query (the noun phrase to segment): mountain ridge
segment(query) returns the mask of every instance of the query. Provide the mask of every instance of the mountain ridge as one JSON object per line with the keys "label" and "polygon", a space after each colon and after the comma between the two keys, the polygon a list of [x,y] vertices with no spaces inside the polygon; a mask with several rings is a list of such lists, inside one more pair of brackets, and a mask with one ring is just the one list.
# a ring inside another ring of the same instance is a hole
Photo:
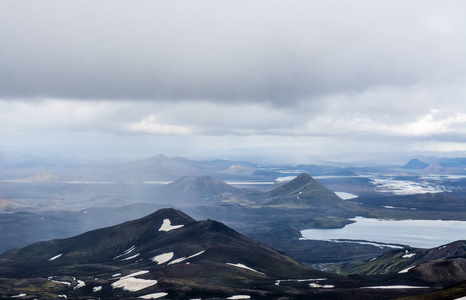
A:
{"label": "mountain ridge", "polygon": [[[230,293],[247,289],[251,285],[266,285],[262,288],[256,289],[255,294],[272,292],[276,278],[302,278],[327,276],[332,278],[337,276],[310,269],[268,246],[250,239],[221,223],[213,220],[196,221],[180,211],[172,209],[163,209],[143,218],[108,227],[87,232],[71,238],[39,242],[23,248],[9,251],[0,256],[0,278],[22,278],[18,285],[25,284],[33,287],[27,293],[38,297],[37,292],[50,282],[68,282],[68,289],[62,285],[57,291],[65,292],[70,298],[94,296],[106,298],[119,298],[138,297],[148,293],[161,292],[175,294],[182,292],[181,298],[210,294],[225,297]],[[134,288],[135,282],[142,285],[141,290]],[[0,298],[6,295],[1,293],[4,286],[0,283]],[[99,286],[98,293],[88,293]],[[87,289],[78,287],[80,282]]]}

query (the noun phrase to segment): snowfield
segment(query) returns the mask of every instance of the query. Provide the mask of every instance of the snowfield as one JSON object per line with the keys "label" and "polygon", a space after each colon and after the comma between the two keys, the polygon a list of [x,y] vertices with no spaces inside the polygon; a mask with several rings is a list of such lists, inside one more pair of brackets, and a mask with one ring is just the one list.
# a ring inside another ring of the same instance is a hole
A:
{"label": "snowfield", "polygon": [[78,280],[78,284],[72,289],[75,290],[76,290],[85,286],[86,286],[85,282],[81,280]]}
{"label": "snowfield", "polygon": [[311,283],[310,282],[309,287],[314,288],[325,288],[327,289],[336,287],[333,285],[323,285],[316,283]]}
{"label": "snowfield", "polygon": [[182,257],[174,260],[167,264],[169,265],[182,262],[194,257],[198,256],[199,255],[200,255],[206,251],[204,250],[202,251],[201,251],[195,254],[188,257]]}
{"label": "snowfield", "polygon": [[410,270],[416,267],[417,266],[413,266],[409,267],[398,272],[398,273],[403,274],[401,273],[406,273]]}
{"label": "snowfield", "polygon": [[145,270],[141,271],[140,271],[133,273],[132,273],[123,277],[122,278],[122,279],[126,278],[133,277],[140,275],[149,273],[149,271]]}
{"label": "snowfield", "polygon": [[93,287],[93,292],[98,292],[102,290],[102,286],[95,286],[97,287]]}
{"label": "snowfield", "polygon": [[405,258],[410,258],[416,255],[416,253],[408,253],[407,249],[406,252],[402,257],[402,258],[407,259]]}
{"label": "snowfield", "polygon": [[28,295],[26,294],[21,294],[17,295],[11,296],[11,298],[15,298],[24,297]]}
{"label": "snowfield", "polygon": [[169,294],[165,292],[160,292],[158,293],[149,294],[141,296],[137,297],[139,298],[144,299],[155,299],[163,297]]}
{"label": "snowfield", "polygon": [[388,178],[370,178],[374,185],[376,191],[380,192],[397,194],[398,195],[405,195],[425,193],[437,193],[441,192],[448,191],[444,186],[432,185],[427,184],[429,183],[411,181],[405,180],[399,180]]}
{"label": "snowfield", "polygon": [[130,260],[139,256],[141,254],[139,253],[136,254],[131,256],[123,259],[121,259],[121,261]]}
{"label": "snowfield", "polygon": [[225,299],[251,299],[251,296],[247,295],[234,295],[236,296],[232,296]]}
{"label": "snowfield", "polygon": [[159,231],[164,231],[166,232],[183,227],[185,225],[171,225],[171,221],[169,219],[165,219],[164,218],[163,223],[160,228]]}
{"label": "snowfield", "polygon": [[122,288],[123,290],[135,292],[157,284],[157,280],[153,280],[143,279],[132,277],[124,277],[113,283],[112,282],[112,286],[115,290],[115,288]]}
{"label": "snowfield", "polygon": [[169,261],[173,258],[174,254],[173,252],[168,252],[170,253],[166,253],[155,256],[151,258],[150,258],[153,262],[157,262],[158,265],[165,263]]}
{"label": "snowfield", "polygon": [[121,254],[113,258],[113,260],[115,260],[132,252],[136,247],[134,245],[132,246],[128,249],[126,250]]}
{"label": "snowfield", "polygon": [[49,261],[52,261],[62,256],[62,254],[59,254],[49,259]]}
{"label": "snowfield", "polygon": [[230,263],[226,263],[226,264],[240,268],[241,268],[255,272],[260,274],[265,275],[263,272],[260,272],[251,268],[246,266],[246,265],[238,263],[236,264]]}
{"label": "snowfield", "polygon": [[58,281],[51,279],[49,279],[51,282],[58,283],[70,286],[72,284],[70,282]]}

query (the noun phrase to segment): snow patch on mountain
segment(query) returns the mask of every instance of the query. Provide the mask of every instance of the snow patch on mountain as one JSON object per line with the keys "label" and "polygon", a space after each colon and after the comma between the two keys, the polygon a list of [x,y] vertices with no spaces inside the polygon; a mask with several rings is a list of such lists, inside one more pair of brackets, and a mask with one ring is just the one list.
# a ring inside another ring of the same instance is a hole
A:
{"label": "snow patch on mountain", "polygon": [[171,225],[171,223],[170,219],[165,219],[164,218],[163,223],[160,228],[159,231],[164,231],[166,232],[183,227],[185,225]]}
{"label": "snow patch on mountain", "polygon": [[139,256],[141,254],[139,253],[136,254],[131,256],[123,259],[121,259],[121,261],[130,260]]}
{"label": "snow patch on mountain", "polygon": [[237,267],[249,270],[260,274],[265,275],[263,272],[260,272],[249,267],[243,264],[238,263],[236,264],[230,263],[226,263],[226,264]]}
{"label": "snow patch on mountain", "polygon": [[52,279],[49,279],[51,282],[58,283],[70,286],[72,284],[69,282],[61,281],[57,281]]}
{"label": "snow patch on mountain", "polygon": [[403,274],[401,273],[406,273],[411,269],[415,268],[417,266],[413,266],[409,267],[398,272],[398,273]]}
{"label": "snow patch on mountain", "polygon": [[81,280],[78,280],[78,284],[74,287],[73,286],[73,290],[76,290],[85,286],[86,286],[85,282]]}
{"label": "snow patch on mountain", "polygon": [[11,298],[18,298],[27,296],[27,294],[21,294],[17,295],[11,296]]}
{"label": "snow patch on mountain", "polygon": [[139,298],[144,299],[157,299],[165,296],[169,294],[165,292],[157,292],[159,293],[154,293],[141,296],[137,297]]}
{"label": "snow patch on mountain", "polygon": [[325,288],[327,289],[336,287],[333,285],[323,285],[316,283],[311,283],[310,282],[309,287],[314,288]]}
{"label": "snow patch on mountain", "polygon": [[174,254],[173,252],[168,252],[170,253],[166,253],[155,256],[151,258],[150,258],[153,262],[157,262],[158,265],[162,264],[169,261],[173,258]]}
{"label": "snow patch on mountain", "polygon": [[134,273],[132,273],[121,278],[122,279],[126,278],[133,277],[140,275],[146,274],[150,272],[146,270],[142,270],[144,271],[138,271]]}
{"label": "snow patch on mountain", "polygon": [[53,257],[48,260],[51,261],[52,261],[62,256],[62,254],[57,254],[59,255],[53,256]]}
{"label": "snow patch on mountain", "polygon": [[204,250],[202,251],[201,251],[188,257],[183,257],[176,259],[169,263],[167,264],[169,265],[182,262],[194,257],[198,256],[199,255],[200,255],[206,251]]}
{"label": "snow patch on mountain", "polygon": [[135,292],[157,284],[157,280],[153,280],[143,279],[132,277],[139,275],[147,273],[149,271],[140,271],[121,278],[117,281],[111,284],[113,285],[111,285],[114,289],[117,288],[122,288],[123,290]]}
{"label": "snow patch on mountain", "polygon": [[113,258],[113,260],[115,260],[132,252],[136,247],[137,246],[132,245],[134,246],[132,246],[128,249],[126,250],[121,254]]}
{"label": "snow patch on mountain", "polygon": [[401,257],[405,259],[407,258],[410,258],[416,255],[416,253],[410,253],[406,250],[405,254]]}

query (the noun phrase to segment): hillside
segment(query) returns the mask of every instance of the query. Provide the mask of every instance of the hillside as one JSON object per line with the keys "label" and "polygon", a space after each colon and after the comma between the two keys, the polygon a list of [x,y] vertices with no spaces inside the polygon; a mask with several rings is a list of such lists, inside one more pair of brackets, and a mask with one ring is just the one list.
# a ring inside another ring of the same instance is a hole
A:
{"label": "hillside", "polygon": [[263,204],[267,206],[272,206],[294,208],[317,208],[321,209],[326,208],[334,208],[340,206],[346,206],[345,202],[332,191],[323,186],[306,173],[303,173],[291,181],[270,190],[263,194]]}
{"label": "hillside", "polygon": [[[171,209],[161,209],[151,215],[114,226],[94,230],[70,238],[39,242],[21,249],[12,250],[0,255],[0,298],[21,297],[32,299],[68,298],[77,299],[154,298],[179,299],[241,299],[239,295],[253,299],[310,299],[389,299],[432,292],[462,280],[464,276],[464,264],[455,256],[464,254],[464,242],[431,250],[422,255],[427,261],[409,271],[371,276],[364,275],[342,276],[311,269],[295,261],[286,255],[242,235],[223,224],[212,220],[196,221],[179,210]],[[408,259],[422,254],[418,248],[395,255],[405,255]],[[455,249],[455,254],[445,258],[441,254],[442,250],[450,253]],[[456,259],[445,263],[442,259]]]}
{"label": "hillside", "polygon": [[[42,291],[66,293],[68,297],[98,296],[103,298],[126,297],[137,297],[154,293],[167,293],[182,297],[203,297],[207,294],[225,297],[234,295],[255,286],[257,290],[252,293],[274,293],[275,279],[304,278],[321,278],[324,273],[309,269],[288,257],[264,245],[245,237],[221,223],[212,220],[196,221],[179,211],[172,209],[164,209],[146,217],[114,226],[91,231],[71,238],[36,243],[24,248],[10,251],[0,256],[0,278],[10,278],[9,285],[14,278],[23,278],[13,290],[5,285],[5,281],[0,282],[0,297],[24,293],[36,297],[44,297]],[[58,282],[67,282],[68,284],[54,284]]]}
{"label": "hillside", "polygon": [[356,263],[350,263],[341,267],[341,272],[345,274],[354,274],[354,273],[371,275],[396,273],[401,274],[408,274],[413,277],[441,285],[446,286],[466,279],[466,241],[458,241],[430,249],[415,249],[417,248],[391,250],[378,257],[369,261]]}

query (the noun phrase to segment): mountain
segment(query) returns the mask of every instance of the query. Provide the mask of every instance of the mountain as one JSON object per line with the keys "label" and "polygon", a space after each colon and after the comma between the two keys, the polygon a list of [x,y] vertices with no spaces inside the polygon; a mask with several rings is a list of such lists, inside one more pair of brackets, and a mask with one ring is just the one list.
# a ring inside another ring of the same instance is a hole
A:
{"label": "mountain", "polygon": [[432,292],[464,279],[464,264],[461,260],[464,254],[464,242],[440,247],[424,253],[422,249],[397,250],[399,258],[409,260],[422,255],[426,261],[407,271],[372,276],[364,275],[343,276],[311,269],[295,261],[286,255],[242,235],[223,224],[212,220],[196,221],[179,210],[171,209],[161,209],[146,217],[116,225],[87,232],[70,238],[39,242],[21,249],[12,250],[0,255],[0,298],[50,299],[54,298],[93,299],[140,298],[195,299],[388,299]]}
{"label": "mountain", "polygon": [[284,184],[274,188],[264,193],[265,205],[272,206],[280,206],[294,208],[319,208],[334,207],[340,205],[344,205],[345,202],[332,191],[328,189],[316,181],[309,175],[307,173],[303,173],[292,180]]}
{"label": "mountain", "polygon": [[306,278],[319,278],[330,275],[306,267],[267,246],[254,241],[218,222],[212,220],[196,221],[180,211],[172,209],[162,209],[146,217],[114,226],[91,231],[71,238],[39,242],[21,249],[12,250],[0,255],[0,278],[8,278],[0,280],[0,298],[23,294],[37,298],[58,297],[59,294],[72,298],[86,297],[117,298],[140,297],[146,295],[171,295],[170,298],[184,299],[198,297],[213,297],[224,298],[246,293],[250,295],[284,295],[296,288],[276,286],[276,280],[281,279]]}
{"label": "mountain", "polygon": [[421,170],[426,168],[430,165],[418,159],[411,159],[410,161],[400,168],[412,170]]}
{"label": "mountain", "polygon": [[385,253],[378,257],[367,262],[351,263],[341,266],[341,272],[347,274],[354,273],[371,275],[395,273],[402,274],[408,274],[422,280],[444,286],[447,286],[466,279],[466,241],[458,241],[430,249],[419,249],[413,248],[392,250]]}
{"label": "mountain", "polygon": [[186,176],[161,187],[158,192],[168,195],[171,199],[184,200],[192,202],[199,199],[206,200],[224,193],[235,195],[240,193],[241,191],[222,181],[209,176]]}

